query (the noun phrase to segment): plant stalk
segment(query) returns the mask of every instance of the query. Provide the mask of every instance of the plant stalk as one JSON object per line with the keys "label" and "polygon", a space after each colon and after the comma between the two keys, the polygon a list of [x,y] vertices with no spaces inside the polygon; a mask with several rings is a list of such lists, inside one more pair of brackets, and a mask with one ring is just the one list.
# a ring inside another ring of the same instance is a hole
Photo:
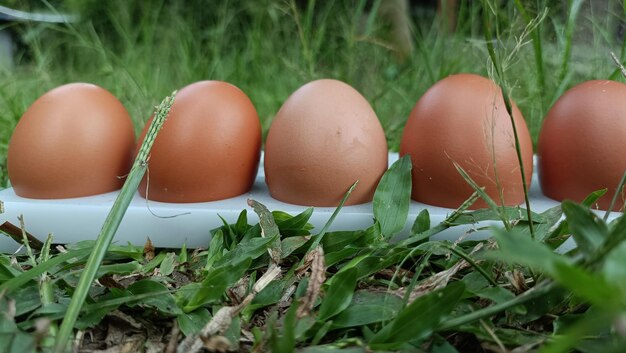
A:
{"label": "plant stalk", "polygon": [[165,98],[157,108],[154,119],[150,127],[129,174],[106,219],[82,274],[80,278],[57,336],[54,352],[59,353],[65,352],[76,321],[87,296],[90,287],[102,262],[127,209],[148,167],[148,155],[158,133],[166,119],[173,104],[176,92]]}

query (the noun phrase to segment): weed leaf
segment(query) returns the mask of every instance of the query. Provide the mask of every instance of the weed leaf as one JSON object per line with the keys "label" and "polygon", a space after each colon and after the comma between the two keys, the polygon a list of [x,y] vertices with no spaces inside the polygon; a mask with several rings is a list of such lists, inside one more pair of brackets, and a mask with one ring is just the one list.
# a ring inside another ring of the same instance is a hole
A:
{"label": "weed leaf", "polygon": [[443,318],[449,314],[456,306],[465,290],[463,282],[454,282],[441,289],[432,292],[418,298],[399,313],[396,318],[381,329],[370,341],[370,346],[375,349],[380,348],[387,349],[397,347],[406,342],[424,339],[434,332]]}
{"label": "weed leaf", "polygon": [[[218,301],[224,294],[225,290],[230,287],[243,277],[251,262],[251,258],[246,258],[238,262],[234,262],[215,269],[209,272],[204,280],[199,285],[195,283],[181,288],[180,291],[185,297],[189,298],[182,308],[186,312],[190,312],[204,305]],[[186,290],[190,290],[192,293],[185,293]]]}
{"label": "weed leaf", "polygon": [[319,321],[325,321],[338,314],[349,306],[352,300],[357,281],[357,269],[353,267],[338,273],[333,277],[329,288],[320,307],[318,318]]}
{"label": "weed leaf", "polygon": [[416,218],[411,229],[411,235],[414,235],[419,234],[425,232],[430,229],[431,224],[430,221],[430,215],[428,209],[427,210],[426,208],[421,211],[420,212]]}
{"label": "weed leaf", "polygon": [[373,200],[373,210],[375,219],[380,223],[382,232],[387,239],[400,231],[405,227],[411,198],[411,175],[412,163],[409,155],[405,155],[393,164],[382,177],[376,189]]}
{"label": "weed leaf", "polygon": [[550,248],[543,244],[532,240],[528,235],[521,234],[517,229],[509,232],[499,229],[494,231],[494,236],[496,239],[500,250],[490,255],[508,263],[515,263],[552,273],[554,273],[554,264],[558,262],[563,262],[568,260],[564,256],[554,253]]}
{"label": "weed leaf", "polygon": [[361,326],[391,320],[398,314],[402,304],[402,299],[390,294],[377,292],[357,291],[354,295],[349,306],[339,314],[333,318],[332,328],[335,329]]}
{"label": "weed leaf", "polygon": [[607,193],[608,189],[604,189],[598,190],[591,193],[581,202],[582,205],[587,207],[588,208],[592,207],[597,201],[597,200],[603,196]]}
{"label": "weed leaf", "polygon": [[178,307],[174,298],[167,287],[163,284],[155,281],[145,279],[131,284],[127,289],[131,296],[136,296],[144,294],[149,296],[139,302],[134,303],[134,305],[140,304],[145,305],[152,306],[159,310],[161,313],[175,315],[182,314],[182,311]]}
{"label": "weed leaf", "polygon": [[308,221],[313,213],[314,208],[307,208],[306,210],[295,216],[290,215],[281,211],[272,211],[273,216],[282,236],[285,237],[310,234],[310,230],[314,228]]}
{"label": "weed leaf", "polygon": [[609,232],[606,223],[589,209],[570,201],[564,201],[561,206],[568,222],[569,228],[581,252],[586,256],[591,256],[594,252],[598,250],[607,237]]}
{"label": "weed leaf", "polygon": [[48,272],[55,267],[73,259],[80,260],[85,258],[90,254],[92,249],[82,248],[83,249],[74,250],[54,257],[45,262],[41,263],[27,271],[20,274],[20,275],[0,284],[0,293],[4,290],[12,291],[21,287],[29,281],[36,278],[44,273]]}

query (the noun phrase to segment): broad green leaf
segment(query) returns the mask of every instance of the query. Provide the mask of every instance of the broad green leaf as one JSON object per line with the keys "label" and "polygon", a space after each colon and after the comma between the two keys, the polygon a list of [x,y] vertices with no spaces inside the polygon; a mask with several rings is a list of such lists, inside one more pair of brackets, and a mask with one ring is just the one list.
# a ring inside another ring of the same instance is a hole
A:
{"label": "broad green leaf", "polygon": [[161,252],[158,254],[151,260],[142,267],[142,271],[145,273],[151,272],[153,269],[160,265],[163,260],[166,257],[167,253],[163,252]]}
{"label": "broad green leaf", "polygon": [[373,210],[375,219],[380,223],[382,233],[388,238],[403,230],[406,224],[411,196],[411,175],[412,163],[409,155],[405,155],[393,164],[383,175],[376,189],[373,200]]}
{"label": "broad green leaf", "polygon": [[37,344],[33,335],[20,331],[16,329],[16,331],[11,333],[0,333],[0,352],[13,353],[30,353],[37,352],[36,348]]}
{"label": "broad green leaf", "polygon": [[185,337],[188,336],[194,335],[199,332],[205,325],[211,321],[211,315],[206,308],[200,308],[188,313],[183,313],[177,316],[176,317],[176,322],[178,322],[178,326]]}
{"label": "broad green leaf", "polygon": [[140,295],[145,294],[147,295],[154,294],[138,302],[135,302],[134,305],[140,304],[154,307],[164,314],[178,315],[182,313],[169,289],[162,283],[146,279],[131,284],[127,289],[132,295]]}
{"label": "broad green leaf", "polygon": [[248,222],[247,215],[247,211],[245,208],[244,211],[243,209],[238,217],[238,218],[234,227],[234,231],[239,234],[245,234],[249,227]]}
{"label": "broad green leaf", "polygon": [[183,243],[180,249],[179,254],[177,258],[177,262],[180,264],[186,263],[188,260],[188,256],[186,242],[183,242]]}
{"label": "broad green leaf", "polygon": [[239,350],[241,335],[241,320],[239,316],[232,317],[231,323],[227,330],[224,332],[223,336],[229,341],[233,351],[241,351]]}
{"label": "broad green leaf", "polygon": [[590,335],[594,335],[610,326],[610,324],[615,314],[614,312],[598,311],[592,311],[566,329],[564,333],[559,335],[554,336],[550,342],[539,350],[540,353],[566,353],[572,351],[573,348],[577,346],[579,342]]}
{"label": "broad green leaf", "polygon": [[272,326],[273,332],[270,341],[272,348],[271,352],[278,353],[293,353],[295,349],[296,343],[295,330],[296,326],[298,301],[294,301],[288,310],[284,318],[284,322],[280,329],[273,325]]}
{"label": "broad green leaf", "polygon": [[262,290],[256,295],[250,305],[258,308],[274,304],[280,300],[282,295],[285,288],[285,281],[272,281]]}
{"label": "broad green leaf", "polygon": [[494,257],[508,263],[516,263],[549,272],[554,274],[554,267],[555,263],[563,263],[569,261],[566,257],[555,253],[548,247],[544,244],[533,240],[526,234],[521,234],[516,230],[509,232],[499,229],[495,229],[494,234],[499,246],[499,250],[493,253],[488,257]]}
{"label": "broad green leaf", "polygon": [[307,315],[297,320],[294,331],[294,335],[297,342],[303,341],[308,338],[306,334],[316,323],[316,318],[311,315]]}
{"label": "broad green leaf", "polygon": [[295,251],[301,248],[310,240],[310,236],[293,236],[286,238],[282,239],[281,244],[281,256],[283,259],[290,255]]}
{"label": "broad green leaf", "polygon": [[325,254],[325,263],[327,267],[329,267],[346,260],[350,259],[354,257],[361,251],[363,251],[363,248],[356,248],[351,246],[347,246],[346,248]]}
{"label": "broad green leaf", "polygon": [[214,269],[210,271],[201,283],[192,283],[181,288],[178,293],[183,295],[183,299],[188,298],[183,306],[184,312],[190,312],[204,305],[218,301],[222,296],[226,290],[242,278],[249,267],[252,260],[248,257],[238,262],[234,262]]}
{"label": "broad green leaf", "polygon": [[222,258],[224,251],[224,232],[220,229],[213,234],[208,250],[207,248],[207,262],[204,268],[208,271],[213,267],[214,263]]}
{"label": "broad green leaf", "polygon": [[[129,243],[126,245],[111,244],[107,250],[106,259],[110,260],[125,259],[132,259],[140,262],[143,258],[143,247],[137,247]],[[68,250],[72,250],[87,249],[93,251],[96,241],[94,240],[83,240],[75,243],[67,244],[66,247]]]}
{"label": "broad green leaf", "polygon": [[448,342],[444,340],[440,341],[442,342],[437,342],[432,346],[431,353],[459,353],[459,351],[452,345]]}
{"label": "broad green leaf", "polygon": [[176,261],[176,254],[172,252],[169,252],[163,260],[160,265],[159,270],[162,276],[169,276],[174,270],[175,265]]}
{"label": "broad green leaf", "polygon": [[101,265],[96,274],[96,277],[99,278],[105,275],[110,274],[129,274],[141,270],[142,266],[136,261],[132,261],[130,262],[113,264],[105,265]]}
{"label": "broad green leaf", "polygon": [[436,290],[423,296],[419,297],[400,312],[395,319],[383,327],[369,342],[371,347],[375,349],[380,348],[387,349],[411,341],[423,339],[429,336],[436,330],[442,319],[448,315],[454,309],[464,293],[465,288],[463,282],[458,281],[447,285],[443,289]]}
{"label": "broad green leaf", "polygon": [[359,181],[357,179],[350,187],[347,191],[342,199],[320,231],[312,237],[312,241],[307,251],[308,252],[313,251],[322,241],[327,233],[328,230],[336,218],[351,194],[357,186]]}
{"label": "broad green leaf", "polygon": [[391,294],[378,292],[356,291],[349,306],[334,318],[332,326],[335,329],[351,327],[356,327],[391,320],[397,315],[403,303],[401,298]]}
{"label": "broad green leaf", "polygon": [[248,205],[251,206],[260,219],[259,223],[262,231],[262,237],[272,239],[269,251],[270,251],[270,256],[275,263],[280,263],[281,255],[280,231],[274,220],[272,213],[268,210],[266,206],[254,200],[248,199]]}
{"label": "broad green leaf", "polygon": [[0,255],[0,283],[4,282],[17,276],[21,274],[23,272],[11,266],[10,258],[3,256],[5,255]]}
{"label": "broad green leaf", "polygon": [[266,206],[254,200],[248,200],[248,204],[252,207],[254,211],[259,217],[261,228],[264,232],[264,236],[269,238],[274,237],[278,238],[280,235],[280,231],[274,220],[272,213],[268,210]]}
{"label": "broad green leaf", "polygon": [[340,251],[348,246],[359,247],[367,247],[381,238],[381,232],[379,223],[376,222],[375,224],[363,230],[349,231],[342,231],[328,232],[321,243],[326,255],[335,251]]}
{"label": "broad green leaf", "polygon": [[593,192],[586,197],[581,203],[584,206],[588,208],[593,207],[593,206],[597,201],[599,199],[607,193],[608,189],[604,189],[598,190]]}
{"label": "broad green leaf", "polygon": [[570,201],[564,201],[561,206],[565,215],[571,232],[581,252],[587,256],[591,256],[600,247],[607,237],[609,232],[606,223],[589,209]]}
{"label": "broad green leaf", "polygon": [[420,212],[416,218],[411,229],[411,235],[414,235],[422,233],[430,229],[431,226],[430,221],[430,217],[428,209],[427,210],[426,208],[421,211]]}
{"label": "broad green leaf", "polygon": [[[474,292],[475,294],[481,298],[489,299],[496,304],[504,303],[514,298],[515,294],[508,290],[502,287],[486,287]],[[511,312],[522,315],[526,314],[526,309],[522,306],[517,306],[509,309],[507,309]]]}
{"label": "broad green leaf", "polygon": [[257,237],[241,241],[233,250],[232,250],[224,254],[219,260],[214,263],[215,268],[224,266],[233,263],[238,263],[246,259],[250,259],[253,260],[261,256],[266,253],[268,248],[274,241],[277,237],[269,238],[265,238]]}
{"label": "broad green leaf", "polygon": [[357,281],[357,272],[356,268],[352,267],[338,273],[330,279],[330,285],[326,293],[320,307],[317,319],[320,321],[325,321],[338,314],[349,306],[352,300]]}
{"label": "broad green leaf", "polygon": [[287,237],[302,235],[308,235],[314,227],[310,224],[308,222],[313,212],[314,208],[308,208],[296,216],[292,216],[286,213],[279,211],[273,211],[272,213],[274,216],[276,224],[278,227],[282,236]]}
{"label": "broad green leaf", "polygon": [[37,285],[30,285],[19,289],[14,292],[9,296],[15,299],[15,304],[16,316],[21,316],[34,310],[41,306],[41,299],[39,289]]}
{"label": "broad green leaf", "polygon": [[15,353],[27,353],[36,352],[36,344],[34,335],[29,334],[20,330],[15,323],[14,318],[9,313],[9,302],[4,296],[0,296],[0,352]]}
{"label": "broad green leaf", "polygon": [[[557,248],[564,240],[560,242],[555,242],[553,238],[562,236],[567,233],[561,233],[556,230],[555,227],[561,221],[563,214],[562,207],[559,205],[551,208],[541,213],[542,221],[535,226],[535,234],[536,240],[546,242],[550,240],[549,244],[552,249]],[[520,230],[523,232],[528,230],[527,226],[525,226]],[[562,222],[562,224],[567,224],[566,222]]]}
{"label": "broad green leaf", "polygon": [[222,231],[224,238],[224,243],[226,248],[230,249],[237,245],[239,239],[235,231],[229,223],[222,216],[218,214],[218,216],[222,222],[223,226],[211,232],[211,233],[215,233],[219,231]]}
{"label": "broad green leaf", "polygon": [[[480,209],[472,211],[467,211],[463,212],[451,223],[454,225],[460,225],[473,224],[484,221],[495,220],[493,221],[501,220],[503,217],[510,220],[528,221],[528,216],[526,210],[517,206],[513,207],[507,206],[505,207],[498,207],[497,210],[487,209]],[[544,219],[541,214],[533,213],[532,214],[533,223],[541,223]]]}
{"label": "broad green leaf", "polygon": [[596,255],[593,260],[597,262],[598,261],[602,261],[613,249],[617,247],[622,243],[626,241],[626,216],[623,215],[611,222],[611,229],[606,241]]}
{"label": "broad green leaf", "polygon": [[614,283],[618,286],[620,286],[623,292],[626,293],[626,243],[621,243],[614,249],[607,256],[604,261],[602,272],[605,278],[609,282]]}
{"label": "broad green leaf", "polygon": [[624,297],[625,293],[615,286],[613,280],[608,281],[602,276],[591,273],[577,266],[560,262],[555,264],[554,272],[551,275],[554,279],[572,291],[576,295],[581,297],[600,307],[611,308],[616,308]]}
{"label": "broad green leaf", "polygon": [[543,270],[552,278],[572,291],[577,295],[600,306],[607,305],[613,306],[621,296],[620,292],[616,288],[605,281],[603,277],[592,274],[573,264],[569,258],[555,253],[548,249],[543,243],[539,243],[515,232],[505,232],[500,230],[494,232],[500,248],[499,252],[495,253],[498,258],[509,263],[517,263]]}

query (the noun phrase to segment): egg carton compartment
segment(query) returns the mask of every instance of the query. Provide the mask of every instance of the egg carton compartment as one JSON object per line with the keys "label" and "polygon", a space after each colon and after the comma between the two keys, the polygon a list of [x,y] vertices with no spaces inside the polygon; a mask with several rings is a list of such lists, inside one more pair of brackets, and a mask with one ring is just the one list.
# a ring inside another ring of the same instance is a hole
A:
{"label": "egg carton compartment", "polygon": [[[114,239],[114,243],[122,245],[129,243],[142,247],[148,236],[156,247],[180,248],[184,243],[189,248],[207,247],[210,240],[210,230],[223,225],[220,216],[230,223],[234,223],[243,209],[250,209],[246,200],[253,199],[265,204],[270,210],[279,210],[294,215],[304,211],[308,207],[289,204],[273,199],[270,195],[264,180],[264,171],[261,163],[254,185],[249,192],[233,198],[211,202],[178,204],[148,201],[136,193],[122,221]],[[118,191],[88,197],[47,200],[28,199],[17,196],[11,187],[0,191],[0,199],[4,204],[4,213],[0,214],[0,224],[8,221],[19,226],[18,216],[23,215],[26,230],[43,241],[49,233],[53,235],[55,243],[72,243],[84,240],[96,239],[107,216],[117,196]],[[373,224],[373,207],[371,203],[343,207],[329,231],[365,229]],[[472,232],[468,239],[483,239],[489,236],[490,232],[481,228],[502,223],[494,221],[485,221],[470,225],[451,227],[433,238],[455,241],[468,232]],[[428,208],[432,226],[440,223],[454,210],[411,201],[407,223],[401,235],[406,236],[419,212]],[[542,194],[535,172],[529,194],[532,210],[539,213],[560,204]],[[318,231],[324,226],[334,211],[336,207],[316,207],[309,221],[315,228],[313,232]],[[21,246],[7,236],[0,236],[0,252],[15,252]],[[258,216],[253,212],[248,212],[249,223],[258,222]],[[398,153],[389,153],[389,165],[399,159]],[[612,220],[622,213],[614,212],[609,216]]]}

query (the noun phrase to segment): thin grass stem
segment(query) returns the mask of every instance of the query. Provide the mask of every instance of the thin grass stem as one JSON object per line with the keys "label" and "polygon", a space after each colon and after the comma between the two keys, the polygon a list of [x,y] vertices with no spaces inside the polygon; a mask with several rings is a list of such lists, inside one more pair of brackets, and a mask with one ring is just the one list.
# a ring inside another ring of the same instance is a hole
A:
{"label": "thin grass stem", "polygon": [[[530,34],[532,38],[535,64],[537,72],[536,81],[540,91],[542,93],[546,91],[546,83],[544,69],[544,65],[543,52],[541,38],[540,26],[538,24],[537,27],[532,30]],[[531,25],[533,19],[525,8],[521,0],[514,0],[516,6],[527,26]],[[545,95],[542,95],[539,101],[540,105],[540,111],[544,111]]]}
{"label": "thin grass stem", "polygon": [[528,187],[526,183],[526,173],[523,162],[519,137],[512,109],[512,105],[509,97],[509,93],[505,86],[501,85],[504,100],[506,109],[511,121],[512,126],[515,145],[516,154],[518,159],[518,163],[520,168],[521,179],[523,190],[529,229],[530,233],[532,239],[535,239],[535,233],[532,218],[531,206],[530,204]]}
{"label": "thin grass stem", "polygon": [[105,221],[77,285],[60,328],[55,345],[54,352],[61,353],[66,351],[76,321],[100,266],[129,205],[142,179],[147,168],[148,155],[158,133],[166,119],[173,104],[176,92],[170,96],[166,97],[158,107],[153,121],[131,169],[130,173],[115,201]]}
{"label": "thin grass stem", "polygon": [[[42,274],[39,283],[40,299],[43,307],[44,306],[55,303],[54,287],[47,272]],[[43,246],[40,254],[39,263],[47,262],[50,258],[50,251],[52,240],[52,235],[49,234]],[[55,322],[51,322],[48,332],[48,336],[43,339],[42,346],[52,346],[54,342],[52,340],[56,335],[58,331],[58,327]]]}

